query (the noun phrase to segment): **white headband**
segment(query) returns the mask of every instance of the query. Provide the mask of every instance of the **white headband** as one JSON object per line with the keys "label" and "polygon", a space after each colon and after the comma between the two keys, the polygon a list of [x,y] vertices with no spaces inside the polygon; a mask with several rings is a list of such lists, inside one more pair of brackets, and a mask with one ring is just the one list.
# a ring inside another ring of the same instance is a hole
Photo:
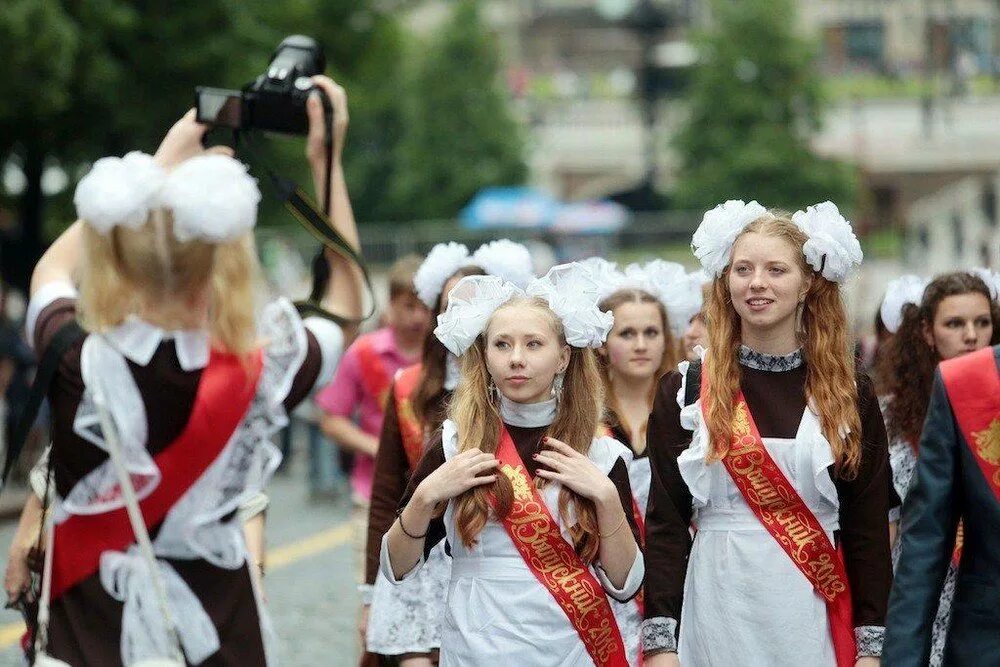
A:
{"label": "white headband", "polygon": [[600,301],[622,289],[638,289],[657,299],[666,309],[672,332],[675,337],[683,335],[690,319],[702,309],[701,274],[693,279],[680,264],[657,259],[642,265],[631,263],[621,272],[614,263],[594,256],[582,262],[591,270],[600,287]]}
{"label": "white headband", "polygon": [[174,236],[182,242],[197,239],[217,243],[234,240],[253,229],[261,196],[255,180],[248,174],[245,166],[233,158],[221,155],[202,155],[187,160],[167,174],[148,154],[133,151],[122,158],[108,157],[98,160],[78,185],[74,197],[78,216],[100,233],[107,234],[117,225],[137,229],[145,223],[151,209],[164,208],[172,211]]}
{"label": "white headband", "polygon": [[920,305],[925,290],[930,280],[911,274],[907,274],[890,281],[887,286],[880,308],[880,317],[887,330],[895,335],[902,323],[904,307],[908,304]]}
{"label": "white headband", "polygon": [[589,270],[578,262],[554,267],[542,278],[536,279],[524,289],[495,275],[463,277],[449,295],[449,303],[445,312],[439,315],[434,333],[450,352],[459,356],[470,348],[479,335],[483,333],[490,318],[497,309],[516,296],[537,296],[545,300],[563,324],[566,341],[570,346],[596,348],[602,345],[613,324],[612,313],[600,311],[597,305],[599,294],[598,285]]}
{"label": "white headband", "polygon": [[467,266],[479,266],[489,275],[499,276],[522,289],[526,287],[534,277],[530,253],[524,245],[501,239],[482,245],[471,257],[466,246],[455,242],[441,243],[434,246],[425,259],[414,276],[414,287],[418,297],[429,309],[434,307],[448,279],[460,269]]}
{"label": "white headband", "polygon": [[[860,245],[849,223],[840,213],[835,204],[827,201],[797,212],[792,217],[793,222],[809,237],[803,247],[803,253],[810,266],[830,281],[841,283],[845,281],[851,269],[861,263],[863,256]],[[736,239],[750,223],[768,214],[767,210],[755,200],[745,204],[742,200],[730,200],[705,213],[703,220],[692,239],[692,248],[707,274],[718,278],[730,261],[732,249]]]}

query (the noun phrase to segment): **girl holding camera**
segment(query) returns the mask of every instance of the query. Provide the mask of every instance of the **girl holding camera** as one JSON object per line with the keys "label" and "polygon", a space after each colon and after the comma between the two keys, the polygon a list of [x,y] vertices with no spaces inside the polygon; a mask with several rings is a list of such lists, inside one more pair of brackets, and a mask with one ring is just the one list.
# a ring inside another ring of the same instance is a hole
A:
{"label": "girl holding camera", "polygon": [[[261,563],[251,556],[237,516],[239,508],[260,491],[281,458],[270,438],[287,424],[287,414],[316,384],[328,380],[343,348],[343,331],[329,320],[311,318],[305,322],[284,298],[256,312],[258,265],[252,237],[260,195],[255,182],[225,148],[204,150],[200,142],[207,128],[195,122],[192,110],[173,126],[154,157],[139,153],[99,160],[77,188],[75,200],[80,218],[46,252],[33,273],[27,329],[40,356],[69,322],[79,319],[87,334],[65,353],[49,390],[54,422],[50,460],[54,524],[49,532],[46,592],[49,615],[39,647],[49,660],[71,664],[125,664],[157,659],[191,663],[266,664],[274,661],[268,622],[253,570]],[[328,77],[312,78],[334,104],[334,157],[332,173],[325,174],[323,109],[315,96],[307,105],[310,127],[307,152],[318,192],[330,178],[334,227],[356,247],[358,238],[339,159],[348,120],[345,92]],[[350,318],[360,315],[361,294],[358,270],[343,259],[330,256],[331,287],[326,306]],[[136,500],[148,531],[152,556],[139,546],[126,510]]]}

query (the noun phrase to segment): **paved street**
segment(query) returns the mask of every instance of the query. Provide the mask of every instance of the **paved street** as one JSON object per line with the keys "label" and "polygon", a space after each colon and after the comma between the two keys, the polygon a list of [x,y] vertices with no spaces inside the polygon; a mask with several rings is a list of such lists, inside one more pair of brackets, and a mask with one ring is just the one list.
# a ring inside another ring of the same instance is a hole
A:
{"label": "paved street", "polygon": [[[347,502],[315,504],[308,501],[304,452],[297,452],[288,476],[276,478],[271,486],[272,504],[268,519],[268,529],[270,570],[266,582],[272,620],[279,638],[281,664],[293,666],[329,665],[334,666],[357,664],[356,634],[354,630],[358,597],[356,591],[357,559],[351,546],[351,533],[347,523],[351,511]],[[17,641],[21,631],[17,613],[0,609],[0,665],[23,665]],[[11,522],[0,525],[0,547],[5,558],[15,524]]]}

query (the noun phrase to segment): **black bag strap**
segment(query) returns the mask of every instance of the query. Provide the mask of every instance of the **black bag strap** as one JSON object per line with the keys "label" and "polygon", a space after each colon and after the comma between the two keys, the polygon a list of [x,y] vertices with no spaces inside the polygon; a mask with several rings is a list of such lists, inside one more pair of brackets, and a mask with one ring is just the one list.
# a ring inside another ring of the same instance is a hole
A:
{"label": "black bag strap", "polygon": [[5,461],[0,484],[0,490],[4,486],[23,448],[29,432],[36,418],[63,356],[72,346],[87,334],[74,319],[62,326],[52,338],[41,360],[24,409],[20,415],[7,448]]}
{"label": "black bag strap", "polygon": [[[234,132],[234,145],[238,148],[243,148],[253,162],[259,165],[267,175],[275,194],[300,224],[325,247],[330,249],[360,268],[371,305],[367,313],[359,318],[349,318],[326,311],[317,302],[306,300],[294,304],[302,316],[316,315],[331,320],[341,326],[358,324],[370,318],[375,312],[374,290],[368,270],[360,253],[353,248],[342,235],[331,226],[328,216],[319,210],[305,192],[293,181],[277,174],[260,159],[248,135]],[[327,183],[332,166],[328,151],[327,168]],[[326,197],[330,196],[328,191]]]}
{"label": "black bag strap", "polygon": [[691,405],[697,401],[700,393],[701,383],[702,364],[701,360],[690,361],[685,377],[685,391],[684,402],[685,406]]}

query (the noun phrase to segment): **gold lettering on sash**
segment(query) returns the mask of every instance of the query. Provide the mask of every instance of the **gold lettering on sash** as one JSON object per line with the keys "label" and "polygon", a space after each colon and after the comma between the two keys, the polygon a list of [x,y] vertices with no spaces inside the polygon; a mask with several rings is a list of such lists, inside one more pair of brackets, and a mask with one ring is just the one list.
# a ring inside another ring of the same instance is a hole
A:
{"label": "gold lettering on sash", "polygon": [[[987,428],[981,431],[972,433],[979,454],[982,459],[992,466],[996,466],[1000,465],[1000,418],[994,419]],[[1000,469],[995,469],[993,476],[993,483],[1000,486]]]}
{"label": "gold lettering on sash", "polygon": [[829,542],[820,526],[779,470],[771,470],[775,466],[760,441],[754,434],[747,405],[742,399],[736,405],[732,425],[732,438],[726,458],[726,466],[748,504],[824,598],[830,600],[848,588],[825,545]]}
{"label": "gold lettering on sash", "polygon": [[557,550],[550,540],[551,534],[558,529],[532,493],[531,484],[523,467],[503,464],[500,471],[511,481],[514,492],[514,505],[505,522],[512,526],[510,533],[531,568],[542,575],[548,585],[559,589],[569,597],[570,605],[562,605],[573,624],[589,637],[600,661],[607,661],[617,650],[616,629],[601,611],[607,603],[603,590],[594,590],[590,573],[571,549]]}

